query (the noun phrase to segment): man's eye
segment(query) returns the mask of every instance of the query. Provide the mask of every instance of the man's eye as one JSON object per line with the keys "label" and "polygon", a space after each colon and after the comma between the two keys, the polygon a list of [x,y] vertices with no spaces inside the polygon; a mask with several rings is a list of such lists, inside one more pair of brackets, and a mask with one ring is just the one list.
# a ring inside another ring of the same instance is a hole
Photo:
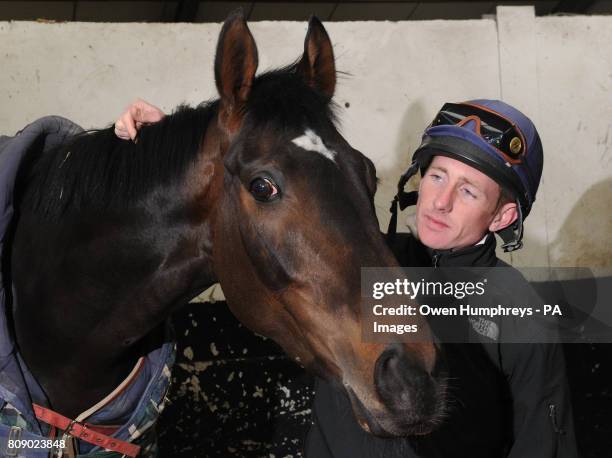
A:
{"label": "man's eye", "polygon": [[467,188],[463,188],[463,193],[467,196],[475,199],[477,197],[476,194],[471,191]]}
{"label": "man's eye", "polygon": [[441,180],[441,176],[431,173],[433,174],[430,174],[431,179],[434,181],[439,181]]}
{"label": "man's eye", "polygon": [[251,181],[249,191],[253,196],[257,200],[263,202],[269,201],[280,195],[277,187],[272,180],[268,178],[258,177]]}

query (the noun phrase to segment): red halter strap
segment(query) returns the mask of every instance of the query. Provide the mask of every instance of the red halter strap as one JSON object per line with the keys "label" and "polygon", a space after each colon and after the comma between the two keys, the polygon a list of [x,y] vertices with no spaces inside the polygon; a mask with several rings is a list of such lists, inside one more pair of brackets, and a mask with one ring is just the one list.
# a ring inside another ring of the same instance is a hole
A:
{"label": "red halter strap", "polygon": [[56,412],[36,404],[32,404],[37,418],[42,421],[63,431],[67,434],[91,444],[99,446],[109,450],[124,454],[129,457],[136,457],[140,451],[140,446],[108,436],[99,432],[97,432],[83,424],[70,419]]}

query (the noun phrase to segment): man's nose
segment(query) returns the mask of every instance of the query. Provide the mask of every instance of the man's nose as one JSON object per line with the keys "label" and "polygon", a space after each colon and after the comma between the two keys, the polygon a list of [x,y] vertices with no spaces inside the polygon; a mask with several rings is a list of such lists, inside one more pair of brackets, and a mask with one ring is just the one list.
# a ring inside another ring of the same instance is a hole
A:
{"label": "man's nose", "polygon": [[434,201],[434,208],[439,211],[448,212],[452,210],[452,208],[454,197],[454,189],[450,186],[446,186],[438,192]]}

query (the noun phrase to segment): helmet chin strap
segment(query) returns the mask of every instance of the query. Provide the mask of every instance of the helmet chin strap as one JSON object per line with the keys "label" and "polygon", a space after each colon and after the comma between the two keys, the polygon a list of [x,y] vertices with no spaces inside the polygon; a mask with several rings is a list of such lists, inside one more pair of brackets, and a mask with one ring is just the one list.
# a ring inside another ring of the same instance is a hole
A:
{"label": "helmet chin strap", "polygon": [[520,249],[523,245],[522,239],[523,235],[523,218],[521,206],[518,198],[516,201],[518,214],[517,219],[514,223],[503,229],[496,232],[503,240],[502,249],[506,252],[511,252]]}
{"label": "helmet chin strap", "polygon": [[391,215],[387,233],[387,240],[392,241],[397,231],[397,225],[398,207],[402,211],[409,206],[416,204],[418,197],[418,191],[405,192],[404,188],[409,179],[419,171],[419,164],[417,161],[413,161],[410,167],[401,176],[398,182],[397,189],[397,193],[392,200],[390,209]]}

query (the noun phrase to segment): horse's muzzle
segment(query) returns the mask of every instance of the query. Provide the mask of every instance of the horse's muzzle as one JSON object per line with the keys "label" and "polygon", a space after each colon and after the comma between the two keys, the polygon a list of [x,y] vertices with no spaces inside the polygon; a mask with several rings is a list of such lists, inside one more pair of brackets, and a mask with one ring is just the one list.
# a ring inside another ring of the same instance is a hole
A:
{"label": "horse's muzzle", "polygon": [[368,428],[373,434],[381,436],[405,436],[426,434],[432,431],[443,419],[446,407],[446,381],[442,359],[438,355],[435,366],[431,372],[426,371],[423,364],[418,356],[407,350],[403,344],[391,344],[381,353],[376,362],[374,370],[374,383],[377,394],[384,408],[383,412],[368,412],[366,416]]}

